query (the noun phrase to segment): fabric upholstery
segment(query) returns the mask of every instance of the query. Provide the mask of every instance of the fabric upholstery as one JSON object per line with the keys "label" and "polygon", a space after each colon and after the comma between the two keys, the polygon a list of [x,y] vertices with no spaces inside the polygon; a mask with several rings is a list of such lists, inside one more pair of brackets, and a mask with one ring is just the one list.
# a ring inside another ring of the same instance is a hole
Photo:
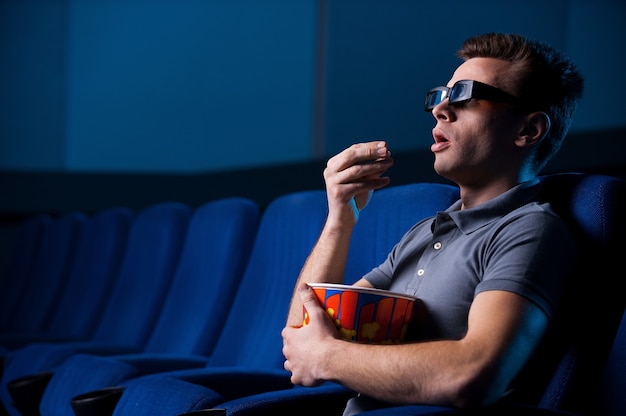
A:
{"label": "fabric upholstery", "polygon": [[[84,392],[102,388],[102,378],[111,383],[117,384],[135,375],[137,371],[134,367],[121,361],[104,356],[89,356],[87,362],[83,360],[86,356],[82,354],[77,354],[69,357],[66,361],[67,366],[61,366],[55,369],[54,373],[46,388],[43,399],[40,405],[40,415],[74,415],[71,405],[71,398],[77,395],[75,386],[79,384]],[[68,400],[45,400],[46,396],[53,397],[66,397]],[[72,379],[73,383],[56,382],[57,379],[65,379],[69,377]],[[100,370],[96,372],[91,370],[95,363],[101,364],[94,366]]]}
{"label": "fabric upholstery", "polygon": [[82,228],[68,276],[51,317],[51,322],[46,331],[13,333],[0,335],[0,343],[12,350],[29,342],[40,341],[65,341],[85,339],[89,338],[93,332],[109,297],[112,288],[117,279],[133,215],[131,210],[119,207],[106,210],[95,214],[87,219]]}
{"label": "fabric upholstery", "polygon": [[[115,414],[153,415],[143,409],[158,407],[163,414],[179,414],[189,409],[189,403],[184,395],[178,395],[179,389],[188,388],[206,393],[205,407],[227,399],[220,389],[211,390],[205,387],[220,386],[220,381],[228,380],[228,393],[242,389],[258,392],[267,389],[292,387],[288,375],[282,368],[282,340],[280,332],[284,323],[294,283],[305,260],[316,241],[325,220],[327,209],[325,191],[316,190],[298,192],[280,197],[271,202],[263,212],[250,257],[227,319],[211,355],[206,368],[149,375],[132,380],[118,403]],[[160,379],[160,395],[149,392],[155,385],[155,379]],[[125,413],[129,403],[135,403],[134,413]],[[239,372],[242,376],[234,380],[228,376]],[[194,383],[184,381],[185,377],[193,378]],[[153,403],[142,402],[148,396]]]}
{"label": "fabric upholstery", "polygon": [[86,215],[80,212],[68,212],[54,219],[42,237],[38,254],[32,267],[32,272],[15,311],[9,315],[4,331],[9,333],[46,331],[50,323],[50,318],[56,307],[55,303],[61,294],[66,283],[81,229],[86,220]]}
{"label": "fabric upholstery", "polygon": [[567,220],[577,236],[581,250],[580,258],[571,260],[577,262],[578,269],[571,283],[569,302],[562,306],[567,312],[565,330],[555,342],[565,344],[561,361],[537,406],[541,408],[568,411],[583,411],[590,397],[597,397],[597,383],[625,305],[626,299],[618,279],[612,278],[615,269],[620,267],[619,260],[624,248],[623,236],[626,231],[626,219],[621,212],[626,200],[626,181],[603,175],[566,173],[543,176],[545,198],[552,203],[556,211]]}
{"label": "fabric upholstery", "polygon": [[[159,371],[167,371],[204,366],[222,328],[233,297],[237,289],[255,237],[259,216],[259,207],[253,201],[242,198],[226,198],[209,202],[196,209],[190,221],[181,255],[171,286],[157,322],[142,353],[109,356],[105,361],[98,356],[84,354],[64,362],[58,367],[43,396],[41,406],[42,415],[72,415],[66,405],[75,396],[122,382],[128,378]],[[112,366],[113,362],[120,362],[133,369],[133,373],[125,372],[125,366]],[[90,383],[82,382],[86,370],[90,375]]]}
{"label": "fabric upholstery", "polygon": [[10,321],[11,316],[19,303],[27,284],[30,280],[31,273],[40,245],[43,234],[51,221],[50,215],[45,214],[39,214],[24,220],[17,226],[12,240],[12,244],[8,258],[0,280],[0,334],[4,333],[5,329]]}
{"label": "fabric upholstery", "polygon": [[[198,385],[194,385],[183,381],[166,377],[147,377],[139,382],[135,379],[126,384],[126,388],[113,412],[113,416],[124,415],[133,415],[137,416],[146,415],[154,416],[177,415],[207,408],[213,403],[224,400],[219,393],[210,390]],[[171,408],[182,409],[180,412],[172,413]],[[184,407],[180,407],[179,403],[184,403]],[[167,390],[166,396],[162,393]]]}
{"label": "fabric upholstery", "polygon": [[296,386],[290,390],[272,391],[238,398],[218,404],[216,408],[225,409],[228,416],[254,416],[262,414],[273,415],[296,415],[300,416],[313,415],[341,415],[348,399],[356,394],[354,392],[338,384],[329,382],[319,387],[304,387]]}
{"label": "fabric upholstery", "polygon": [[158,317],[171,283],[189,221],[191,210],[185,205],[173,202],[164,202],[146,208],[137,214],[131,227],[119,275],[97,327],[91,338],[87,340],[71,342],[52,342],[31,343],[21,348],[11,351],[6,360],[0,388],[0,398],[10,415],[14,415],[16,411],[11,406],[6,386],[12,380],[42,371],[51,371],[71,355],[81,352],[109,354],[133,351],[139,351],[144,347]]}

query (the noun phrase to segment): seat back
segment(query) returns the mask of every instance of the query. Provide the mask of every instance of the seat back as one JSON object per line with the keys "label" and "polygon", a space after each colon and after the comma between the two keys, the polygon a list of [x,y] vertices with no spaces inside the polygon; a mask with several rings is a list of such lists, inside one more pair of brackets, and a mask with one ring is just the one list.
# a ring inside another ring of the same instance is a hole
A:
{"label": "seat back", "polygon": [[210,366],[247,366],[261,368],[282,368],[282,339],[280,333],[285,321],[294,285],[301,269],[321,230],[326,217],[327,207],[325,192],[320,190],[293,193],[279,197],[271,202],[263,212],[250,257],[239,288],[231,306],[228,317],[210,358]]}
{"label": "seat back", "polygon": [[117,383],[127,378],[167,369],[187,368],[187,365],[199,366],[206,362],[199,356],[208,356],[222,328],[230,304],[239,285],[256,233],[259,217],[259,206],[251,200],[233,197],[210,201],[195,210],[189,224],[181,254],[171,286],[157,322],[143,351],[137,354],[116,355],[109,357],[81,354],[74,355],[57,368],[41,399],[40,410],[42,414],[53,415],[71,414],[70,402],[72,397]]}
{"label": "seat back", "polygon": [[195,210],[188,229],[181,255],[172,284],[156,325],[143,352],[161,352],[209,356],[225,321],[232,300],[239,286],[257,230],[259,218],[259,206],[251,200],[241,198],[226,198],[208,202]]}
{"label": "seat back", "polygon": [[50,340],[88,339],[94,330],[119,274],[121,264],[130,228],[134,214],[130,209],[122,207],[116,207],[96,213],[86,221],[76,248],[74,259],[64,291],[58,301],[58,308],[53,316],[47,335]]}
{"label": "seat back", "polygon": [[128,346],[143,349],[146,345],[148,338],[154,327],[170,287],[179,258],[192,210],[186,205],[175,202],[163,202],[145,208],[137,214],[131,228],[127,242],[126,249],[118,278],[96,329],[91,340],[97,343]]}
{"label": "seat back", "polygon": [[4,333],[0,337],[3,346],[11,350],[32,342],[69,341],[89,338],[95,327],[112,287],[116,280],[133,214],[131,210],[122,207],[105,210],[87,218],[81,230],[67,279],[59,296],[49,327],[43,332]]}
{"label": "seat back", "polygon": [[68,212],[52,220],[42,237],[38,253],[34,263],[27,283],[16,309],[9,316],[5,331],[10,332],[33,332],[46,331],[60,295],[67,280],[81,229],[86,220],[86,215],[80,212]]}
{"label": "seat back", "polygon": [[547,409],[557,409],[579,412],[595,401],[588,398],[598,396],[598,381],[623,312],[626,299],[620,287],[622,268],[620,263],[625,247],[623,237],[626,232],[626,221],[621,209],[626,201],[626,181],[606,175],[562,173],[542,177],[544,198],[550,201],[556,212],[566,220],[574,232],[580,247],[580,255],[571,261],[577,261],[576,272],[569,286],[569,293],[563,298],[569,300],[562,305],[561,321],[557,316],[557,323],[561,322],[562,331],[549,341],[562,352],[562,358],[540,400],[539,407]]}
{"label": "seat back", "polygon": [[20,301],[26,286],[29,281],[35,260],[40,247],[41,240],[46,227],[50,224],[51,220],[50,216],[46,214],[39,214],[24,220],[16,227],[10,253],[0,281],[0,333],[5,329],[11,315],[17,307]]}
{"label": "seat back", "polygon": [[148,207],[137,213],[130,229],[119,274],[93,336],[85,341],[46,343],[32,343],[13,351],[5,364],[1,382],[0,398],[5,407],[9,407],[12,399],[7,390],[8,385],[19,378],[30,376],[41,371],[51,371],[74,354],[87,351],[109,354],[124,351],[139,351],[145,348],[148,338],[154,327],[172,282],[191,215],[191,209],[185,204],[174,202],[163,202]]}

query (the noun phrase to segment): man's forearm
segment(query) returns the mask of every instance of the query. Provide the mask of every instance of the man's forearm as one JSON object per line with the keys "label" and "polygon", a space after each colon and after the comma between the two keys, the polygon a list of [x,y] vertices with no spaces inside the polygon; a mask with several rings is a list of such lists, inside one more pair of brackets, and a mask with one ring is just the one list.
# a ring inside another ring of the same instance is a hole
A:
{"label": "man's forearm", "polygon": [[345,269],[350,242],[351,234],[352,229],[337,229],[331,230],[327,224],[324,228],[317,242],[306,261],[295,286],[287,321],[287,325],[292,326],[300,326],[302,323],[302,305],[296,292],[298,286],[303,283],[323,282],[336,283],[343,283]]}

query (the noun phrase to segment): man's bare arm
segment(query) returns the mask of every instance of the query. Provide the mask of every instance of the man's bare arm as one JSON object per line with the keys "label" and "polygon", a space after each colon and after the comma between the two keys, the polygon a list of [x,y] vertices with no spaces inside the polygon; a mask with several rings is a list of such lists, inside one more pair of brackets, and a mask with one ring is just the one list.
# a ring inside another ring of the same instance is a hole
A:
{"label": "man's bare arm", "polygon": [[[353,228],[357,222],[359,210],[366,206],[373,190],[382,188],[389,183],[389,178],[381,176],[393,163],[385,142],[357,143],[330,159],[324,172],[329,211],[324,227],[317,242],[302,269],[295,290],[301,284],[311,282],[321,282],[342,283]],[[302,304],[294,290],[287,321],[288,326],[298,326],[302,324]]]}
{"label": "man's bare arm", "polygon": [[514,376],[532,353],[546,330],[548,319],[538,307],[521,296],[506,291],[489,291],[478,294],[470,310],[468,332],[462,340],[434,341],[396,345],[375,345],[350,342],[340,339],[328,316],[316,304],[311,291],[303,291],[311,319],[309,325],[300,329],[288,328],[283,329],[285,368],[292,373],[292,383],[312,386],[327,380],[333,380],[368,396],[394,403],[421,403],[462,407],[493,402],[502,395]]}

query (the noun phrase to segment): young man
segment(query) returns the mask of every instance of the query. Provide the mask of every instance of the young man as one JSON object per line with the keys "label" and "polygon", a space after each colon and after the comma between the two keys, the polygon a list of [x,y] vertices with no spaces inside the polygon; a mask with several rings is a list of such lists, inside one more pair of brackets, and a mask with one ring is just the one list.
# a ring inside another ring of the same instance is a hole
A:
{"label": "young man", "polygon": [[[415,225],[394,248],[386,261],[354,284],[417,295],[428,314],[417,323],[416,340],[398,345],[371,345],[343,341],[305,282],[341,283],[352,230],[373,192],[387,185],[390,179],[381,175],[394,163],[385,141],[355,144],[329,160],[324,172],[329,208],[326,224],[299,277],[283,336],[284,368],[292,373],[292,382],[310,387],[331,379],[361,393],[347,403],[346,416],[381,405],[419,403],[460,407],[482,406],[500,400],[515,384],[515,379],[539,348],[550,329],[576,250],[571,232],[548,204],[538,202],[537,174],[561,146],[583,88],[583,79],[573,64],[550,46],[515,35],[491,33],[467,39],[457,54],[463,61],[445,87],[436,87],[427,93],[425,107],[436,119],[431,149],[435,156],[434,170],[459,185],[461,199],[451,207]],[[310,324],[301,328],[303,304],[309,314]]]}

